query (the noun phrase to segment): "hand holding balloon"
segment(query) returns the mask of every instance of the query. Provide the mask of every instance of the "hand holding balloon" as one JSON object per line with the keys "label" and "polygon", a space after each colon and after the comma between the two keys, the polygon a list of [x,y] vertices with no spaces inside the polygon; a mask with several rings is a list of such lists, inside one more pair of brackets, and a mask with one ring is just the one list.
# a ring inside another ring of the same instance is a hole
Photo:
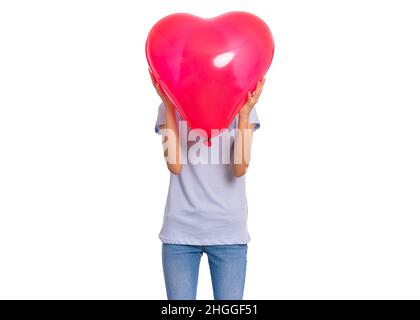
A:
{"label": "hand holding balloon", "polygon": [[153,75],[149,70],[150,77],[153,85],[157,93],[166,107],[165,114],[165,124],[160,126],[160,130],[164,130],[162,134],[162,143],[167,145],[164,151],[164,156],[167,163],[167,166],[170,172],[176,175],[179,175],[182,169],[181,156],[179,141],[179,135],[177,121],[176,119],[175,106],[166,95],[160,87],[159,83]]}
{"label": "hand holding balloon", "polygon": [[234,150],[234,158],[235,160],[233,166],[232,165],[234,175],[239,177],[245,174],[248,168],[250,160],[251,154],[252,136],[253,134],[254,124],[249,122],[249,118],[252,110],[254,108],[258,101],[262,92],[265,81],[265,77],[262,81],[258,81],[256,88],[254,93],[248,92],[247,100],[240,110],[239,113],[238,130],[235,137]]}
{"label": "hand holding balloon", "polygon": [[153,85],[157,93],[167,108],[172,109],[175,107],[173,104],[163,91],[160,86],[158,82],[149,69],[149,74]]}
{"label": "hand holding balloon", "polygon": [[262,79],[264,80],[258,82],[254,93],[248,92],[247,100],[243,107],[240,110],[239,114],[240,118],[247,119],[249,119],[249,117],[253,108],[257,103],[263,90],[263,89],[265,82],[265,78]]}

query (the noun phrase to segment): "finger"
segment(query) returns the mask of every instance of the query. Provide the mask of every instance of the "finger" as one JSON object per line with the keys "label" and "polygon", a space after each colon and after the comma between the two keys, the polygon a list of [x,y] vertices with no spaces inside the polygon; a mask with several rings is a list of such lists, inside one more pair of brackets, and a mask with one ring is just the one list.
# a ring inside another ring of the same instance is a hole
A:
{"label": "finger", "polygon": [[258,96],[261,91],[262,89],[262,83],[260,80],[258,83],[257,90],[257,94]]}
{"label": "finger", "polygon": [[258,100],[261,95],[263,91],[263,86],[261,86],[257,96]]}
{"label": "finger", "polygon": [[257,85],[256,91],[255,92],[254,97],[258,98],[260,94],[262,89],[262,85],[260,81],[259,81]]}
{"label": "finger", "polygon": [[258,81],[258,88],[260,88],[260,89],[264,86],[265,82],[265,78],[264,78]]}
{"label": "finger", "polygon": [[263,90],[265,81],[265,77],[261,82],[259,88],[258,86],[258,91],[256,95],[256,97],[258,100]]}
{"label": "finger", "polygon": [[248,93],[248,97],[247,102],[248,104],[252,104],[253,100],[253,97],[250,91]]}
{"label": "finger", "polygon": [[160,96],[162,94],[162,90],[160,85],[159,82],[156,82],[155,85],[156,90]]}
{"label": "finger", "polygon": [[158,93],[160,94],[162,90],[161,91],[161,86],[159,82],[160,81],[157,81],[155,77],[151,74],[152,79],[154,88],[155,88]]}
{"label": "finger", "polygon": [[259,82],[260,84],[259,80],[256,85],[255,89],[252,94],[253,97],[257,94],[259,86]]}
{"label": "finger", "polygon": [[156,80],[153,75],[151,71],[149,70],[151,69],[148,69],[150,78],[151,78],[152,83],[155,87],[156,83]]}

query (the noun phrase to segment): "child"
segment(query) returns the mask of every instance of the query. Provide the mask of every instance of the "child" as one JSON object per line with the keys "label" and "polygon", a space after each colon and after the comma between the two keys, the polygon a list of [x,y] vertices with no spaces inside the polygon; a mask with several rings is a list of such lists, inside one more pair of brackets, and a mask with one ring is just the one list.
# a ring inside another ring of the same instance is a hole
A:
{"label": "child", "polygon": [[[196,300],[196,295],[200,260],[203,253],[207,253],[211,275],[214,299],[219,300],[241,300],[243,296],[247,258],[247,244],[250,240],[247,228],[247,203],[245,189],[245,176],[249,163],[252,141],[252,132],[260,127],[255,107],[262,92],[265,79],[259,82],[254,93],[248,93],[248,99],[235,118],[227,131],[211,139],[211,146],[204,145],[202,140],[197,142],[180,136],[179,127],[185,124],[173,104],[166,96],[154,77],[150,74],[155,88],[162,101],[159,108],[155,131],[162,135],[162,141],[165,146],[165,157],[170,174],[170,182],[162,228],[159,237],[162,242],[162,261],[168,300]],[[228,143],[220,143],[220,140],[227,141],[222,136],[228,134]],[[187,129],[189,138],[192,130]],[[211,156],[216,151],[216,157]]]}

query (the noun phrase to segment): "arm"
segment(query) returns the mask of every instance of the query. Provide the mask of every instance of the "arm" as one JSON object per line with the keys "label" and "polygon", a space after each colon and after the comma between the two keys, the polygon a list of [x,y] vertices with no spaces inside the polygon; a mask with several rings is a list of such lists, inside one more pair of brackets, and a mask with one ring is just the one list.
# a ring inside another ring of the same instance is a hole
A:
{"label": "arm", "polygon": [[234,158],[233,171],[235,176],[239,177],[245,174],[248,168],[250,160],[251,154],[252,141],[253,131],[253,124],[249,122],[249,117],[251,113],[252,109],[256,104],[262,92],[265,81],[265,77],[263,80],[258,82],[257,87],[253,95],[248,91],[248,98],[246,103],[241,109],[239,113],[239,118],[238,129],[235,137],[234,146]]}
{"label": "arm", "polygon": [[160,128],[162,131],[162,143],[164,151],[164,155],[168,168],[170,172],[176,175],[180,174],[182,169],[180,144],[179,141],[179,133],[177,124],[175,107],[162,91],[159,84],[153,76],[149,71],[151,78],[153,84],[157,92],[165,106],[165,124],[160,126]]}

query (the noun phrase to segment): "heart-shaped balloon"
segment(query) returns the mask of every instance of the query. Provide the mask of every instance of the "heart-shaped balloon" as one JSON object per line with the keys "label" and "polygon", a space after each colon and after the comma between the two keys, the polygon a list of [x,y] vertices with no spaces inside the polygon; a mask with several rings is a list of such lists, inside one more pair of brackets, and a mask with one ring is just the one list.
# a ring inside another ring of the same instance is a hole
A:
{"label": "heart-shaped balloon", "polygon": [[203,129],[209,138],[217,135],[217,131],[227,128],[246,101],[248,91],[253,92],[258,81],[262,79],[270,66],[274,52],[274,44],[273,37],[267,25],[258,16],[245,12],[230,12],[214,18],[206,19],[189,14],[179,13],[170,15],[157,22],[150,31],[146,43],[146,57],[152,73],[168,97],[174,104],[191,129]]}

